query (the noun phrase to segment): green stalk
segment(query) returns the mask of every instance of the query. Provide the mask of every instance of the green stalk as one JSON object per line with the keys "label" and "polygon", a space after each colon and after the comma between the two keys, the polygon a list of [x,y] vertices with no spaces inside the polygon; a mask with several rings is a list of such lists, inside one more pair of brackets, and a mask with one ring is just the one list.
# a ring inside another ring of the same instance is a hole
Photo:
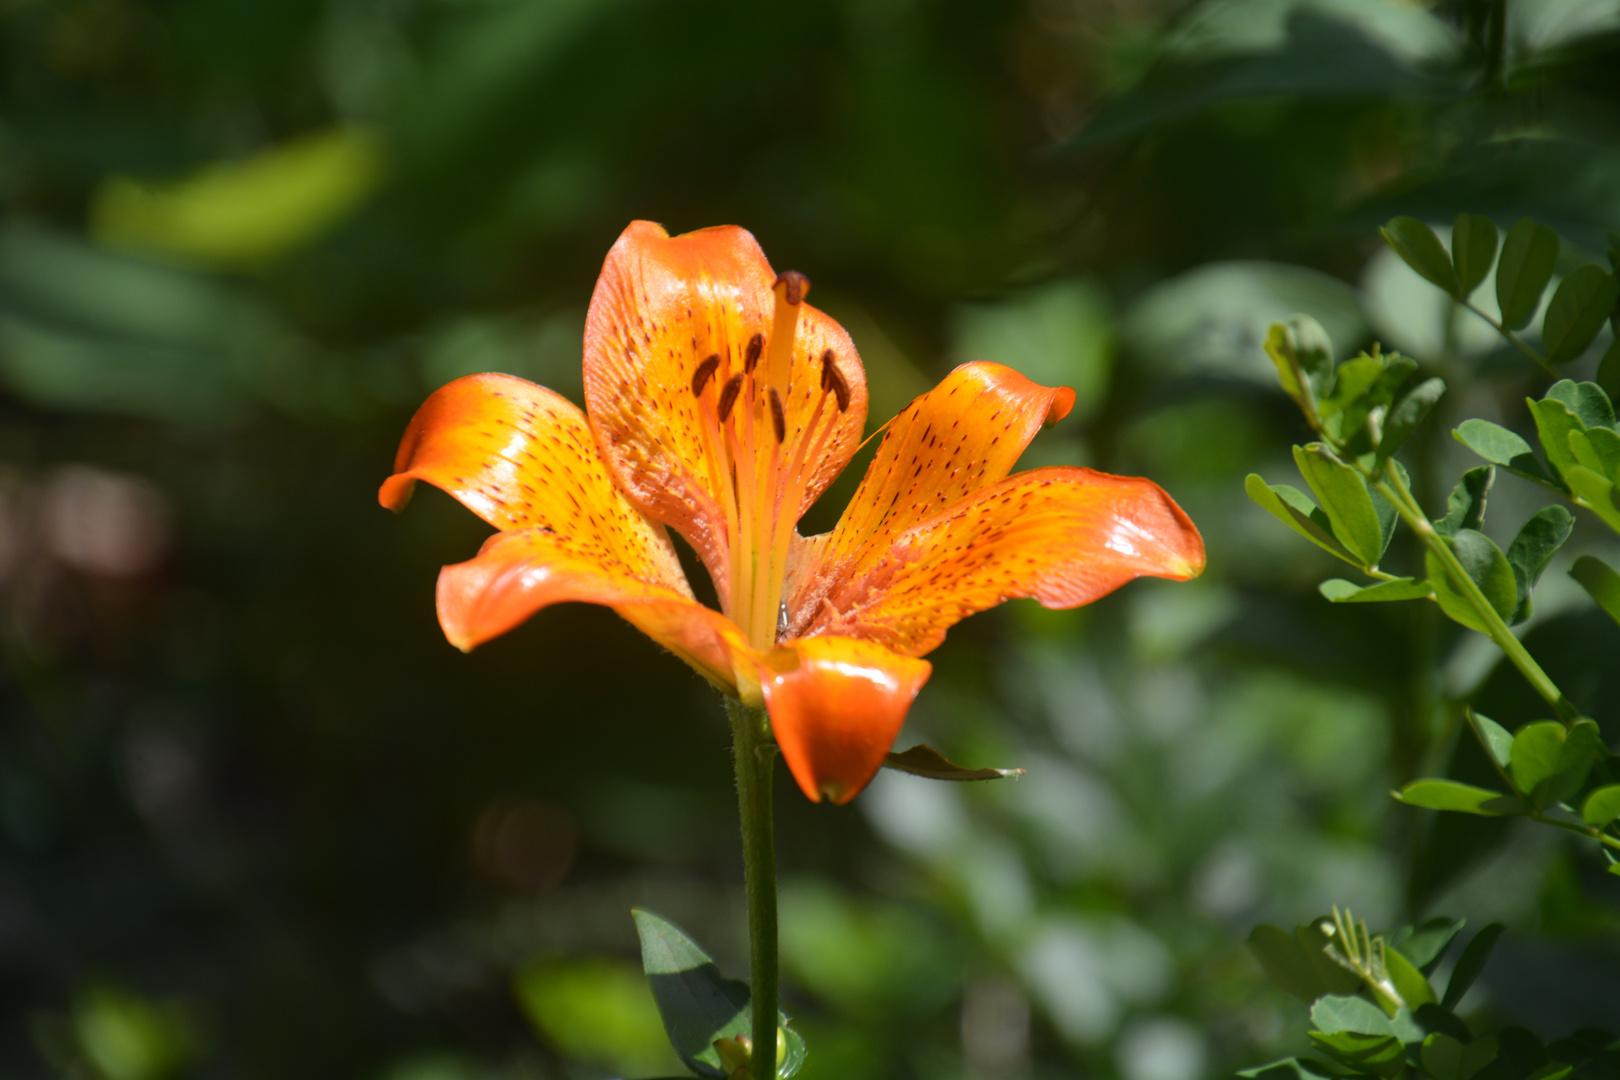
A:
{"label": "green stalk", "polygon": [[749,922],[752,1014],[753,1015],[751,1080],[777,1080],[778,979],[779,975],[772,785],[776,746],[769,738],[765,711],[726,698],[732,729],[735,771],[743,845],[746,898]]}
{"label": "green stalk", "polygon": [[1475,610],[1490,637],[1539,694],[1551,705],[1559,717],[1568,724],[1579,718],[1580,713],[1535,661],[1463,568],[1449,546],[1433,527],[1399,476],[1387,464],[1380,475],[1368,474],[1374,486],[1392,505],[1425,546],[1443,565],[1459,591]]}
{"label": "green stalk", "polygon": [[1556,381],[1565,377],[1549,360],[1523,341],[1519,336],[1470,302],[1462,301],[1463,306],[1490,325],[1502,336],[1528,358],[1546,375]]}

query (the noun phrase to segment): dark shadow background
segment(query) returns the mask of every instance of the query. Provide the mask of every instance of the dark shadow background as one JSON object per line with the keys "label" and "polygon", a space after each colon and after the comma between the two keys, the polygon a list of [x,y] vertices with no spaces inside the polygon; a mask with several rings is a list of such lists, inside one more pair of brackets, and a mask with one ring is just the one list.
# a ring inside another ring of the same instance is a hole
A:
{"label": "dark shadow background", "polygon": [[[1388,215],[1536,217],[1560,230],[1567,264],[1601,257],[1620,218],[1620,5],[1602,0],[1514,0],[1500,50],[1482,29],[1490,3],[1395,0],[856,0],[783,5],[655,0],[0,0],[0,1076],[440,1079],[642,1077],[674,1072],[634,958],[633,903],[678,921],[735,974],[747,967],[724,712],[703,682],[603,610],[562,607],[466,657],[443,642],[432,609],[437,566],[470,557],[488,529],[435,491],[395,518],[374,499],[408,416],[431,389],[467,371],[507,370],[579,397],[582,314],[603,255],[629,219],[751,228],[777,267],[802,269],[863,352],[877,425],[961,359],[991,358],[1080,391],[1075,417],[1039,438],[1027,459],[1152,475],[1205,530],[1211,569],[1193,586],[1143,581],[1080,613],[1013,604],[954,629],[900,743],[926,740],[969,763],[1026,766],[1024,781],[965,789],[885,776],[849,808],[814,807],[780,784],[786,1000],[811,1046],[805,1078],[1061,1077],[1197,1080],[1304,1048],[1302,1009],[1264,985],[1241,943],[1255,921],[1303,922],[1337,902],[1382,926],[1443,910],[1512,929],[1473,1006],[1483,1015],[1566,1029],[1620,1001],[1616,890],[1593,852],[1532,831],[1430,823],[1387,799],[1392,784],[1448,766],[1458,701],[1471,694],[1508,726],[1537,717],[1537,702],[1489,654],[1415,605],[1330,608],[1313,589],[1334,567],[1246,502],[1245,472],[1288,482],[1287,445],[1304,434],[1257,345],[1269,320],[1308,310],[1350,351],[1378,337],[1446,375],[1455,389],[1410,465],[1433,506],[1463,463],[1444,431],[1465,414],[1520,425],[1534,373],[1447,313],[1376,241]],[[1554,566],[1531,643],[1614,742],[1618,633]],[[1492,505],[1507,536],[1538,502],[1508,477]],[[810,516],[826,528],[851,490],[859,465]],[[1615,545],[1585,520],[1570,553]]]}

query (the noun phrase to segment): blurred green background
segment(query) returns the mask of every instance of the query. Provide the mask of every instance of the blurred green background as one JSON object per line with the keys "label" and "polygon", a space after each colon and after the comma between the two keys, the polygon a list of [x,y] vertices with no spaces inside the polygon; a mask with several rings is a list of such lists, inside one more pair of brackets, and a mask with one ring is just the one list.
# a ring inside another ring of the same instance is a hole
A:
{"label": "blurred green background", "polygon": [[[0,0],[0,1077],[594,1080],[676,1073],[636,965],[632,904],[677,921],[735,974],[746,970],[741,875],[724,712],[702,681],[602,609],[562,607],[466,657],[443,642],[432,609],[437,566],[470,557],[488,528],[436,491],[393,518],[374,499],[407,417],[432,388],[468,371],[511,371],[579,398],[583,313],[603,255],[628,220],[743,225],[851,331],[869,371],[874,427],[961,359],[993,358],[1080,392],[1074,416],[1037,439],[1026,462],[1085,464],[1158,479],[1204,529],[1210,570],[1191,586],[1147,581],[1070,614],[1015,603],[953,629],[900,742],[929,741],[963,762],[1026,767],[1022,781],[957,787],[886,773],[849,808],[814,806],[779,784],[786,1006],[810,1044],[807,1080],[1075,1077],[1198,1080],[1303,1049],[1304,1010],[1265,983],[1241,942],[1258,920],[1293,925],[1346,902],[1376,927],[1441,911],[1511,926],[1469,1007],[1556,1034],[1620,1014],[1619,881],[1545,828],[1438,830],[1387,792],[1451,754],[1446,706],[1485,680],[1500,722],[1534,719],[1537,703],[1477,640],[1410,606],[1330,607],[1313,590],[1334,568],[1243,498],[1246,471],[1281,476],[1303,429],[1258,345],[1269,320],[1309,311],[1347,352],[1377,338],[1445,371],[1454,388],[1416,476],[1432,506],[1466,458],[1443,434],[1463,414],[1511,422],[1533,374],[1379,247],[1375,226],[1392,214],[1534,216],[1560,230],[1571,263],[1620,225],[1620,0],[1509,0],[1500,47],[1484,29],[1495,0],[805,0]],[[1530,642],[1613,743],[1620,730],[1620,635],[1554,566]],[[1508,477],[1494,496],[1512,522],[1539,504]],[[826,528],[854,484],[852,474],[810,516]],[[1566,559],[1606,542],[1583,521]]]}

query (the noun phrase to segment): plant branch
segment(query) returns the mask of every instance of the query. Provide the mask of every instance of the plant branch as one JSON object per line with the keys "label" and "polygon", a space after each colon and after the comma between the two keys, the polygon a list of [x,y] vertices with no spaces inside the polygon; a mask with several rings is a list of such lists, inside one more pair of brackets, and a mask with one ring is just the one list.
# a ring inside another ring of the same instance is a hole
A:
{"label": "plant branch", "polygon": [[752,1025],[751,1080],[777,1080],[778,981],[779,977],[772,782],[777,745],[768,738],[765,711],[727,697],[726,701],[732,729],[735,772],[742,834],[750,945]]}
{"label": "plant branch", "polygon": [[1362,471],[1447,571],[1456,588],[1474,609],[1489,636],[1540,695],[1546,700],[1565,723],[1571,723],[1581,714],[1531,656],[1460,564],[1449,546],[1433,527],[1397,473],[1386,463],[1380,474]]}
{"label": "plant branch", "polygon": [[1461,304],[1490,325],[1510,343],[1526,356],[1545,374],[1556,381],[1564,377],[1548,359],[1525,343],[1518,335],[1504,327],[1498,320],[1494,319],[1485,312],[1465,299]]}

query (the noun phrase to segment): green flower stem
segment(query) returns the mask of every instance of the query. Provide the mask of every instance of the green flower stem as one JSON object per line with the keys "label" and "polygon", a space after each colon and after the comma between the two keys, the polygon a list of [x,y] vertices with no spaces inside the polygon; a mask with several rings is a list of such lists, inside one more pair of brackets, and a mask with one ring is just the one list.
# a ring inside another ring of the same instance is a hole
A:
{"label": "green flower stem", "polygon": [[1486,632],[1533,687],[1553,708],[1566,724],[1580,718],[1580,712],[1564,695],[1530,655],[1460,564],[1449,546],[1433,527],[1397,473],[1386,464],[1379,474],[1367,473],[1375,488],[1391,503],[1402,518],[1446,569],[1458,590],[1473,607],[1486,628]]}
{"label": "green flower stem", "polygon": [[1550,361],[1528,345],[1512,331],[1507,329],[1498,321],[1468,301],[1462,301],[1463,306],[1493,327],[1501,335],[1534,363],[1545,374],[1556,381],[1564,377]]}
{"label": "green flower stem", "polygon": [[769,737],[765,711],[728,697],[726,701],[732,729],[735,771],[743,845],[746,897],[750,938],[753,1065],[751,1069],[752,1080],[777,1080],[778,981],[779,977],[772,782],[777,747]]}

